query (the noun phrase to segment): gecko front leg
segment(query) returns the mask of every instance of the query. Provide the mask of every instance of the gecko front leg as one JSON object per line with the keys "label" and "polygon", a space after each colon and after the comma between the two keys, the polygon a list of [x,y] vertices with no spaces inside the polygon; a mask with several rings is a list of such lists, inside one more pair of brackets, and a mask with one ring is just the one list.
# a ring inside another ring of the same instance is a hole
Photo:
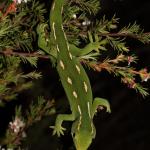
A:
{"label": "gecko front leg", "polygon": [[63,127],[62,126],[63,121],[74,121],[75,119],[75,118],[74,114],[59,114],[56,119],[55,126],[50,126],[50,128],[53,128],[53,135],[57,134],[59,138],[61,136],[59,135],[64,135],[64,131],[67,130]]}

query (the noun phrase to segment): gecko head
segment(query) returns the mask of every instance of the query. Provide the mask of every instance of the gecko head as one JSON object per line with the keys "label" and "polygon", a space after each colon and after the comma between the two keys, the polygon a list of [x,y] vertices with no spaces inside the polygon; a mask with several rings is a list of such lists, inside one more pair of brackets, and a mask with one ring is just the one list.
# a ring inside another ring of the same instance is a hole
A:
{"label": "gecko head", "polygon": [[92,143],[92,139],[94,138],[93,133],[92,135],[91,131],[87,130],[82,130],[81,127],[78,131],[76,128],[76,131],[72,132],[73,141],[77,150],[87,150],[91,143]]}

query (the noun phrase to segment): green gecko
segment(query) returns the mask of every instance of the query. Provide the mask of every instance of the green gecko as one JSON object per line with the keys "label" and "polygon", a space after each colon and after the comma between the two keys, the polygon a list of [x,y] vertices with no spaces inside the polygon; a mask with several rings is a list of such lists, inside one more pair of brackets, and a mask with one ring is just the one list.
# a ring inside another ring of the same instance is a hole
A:
{"label": "green gecko", "polygon": [[[48,53],[56,58],[57,66],[57,70],[62,84],[68,99],[72,113],[70,114],[59,114],[56,119],[55,126],[53,126],[53,134],[57,134],[58,136],[63,135],[65,130],[62,126],[63,121],[74,121],[72,127],[71,132],[75,146],[77,150],[87,150],[90,145],[95,137],[96,131],[93,122],[93,118],[96,111],[99,106],[103,106],[106,107],[106,111],[110,113],[110,106],[107,100],[102,98],[95,98],[93,101],[92,91],[89,79],[83,67],[80,63],[76,56],[74,56],[74,48],[76,47],[69,44],[65,33],[63,28],[62,21],[63,5],[64,7],[65,0],[54,0],[52,6],[50,13],[50,25],[51,31],[50,38],[53,42],[49,44],[45,37],[44,28],[48,25],[44,24],[40,24],[37,28],[37,32],[39,36],[38,43],[39,47]],[[94,49],[97,49],[97,43],[91,43],[84,49],[79,51],[77,55],[82,55],[88,53]],[[50,44],[55,46],[52,52],[51,50]]]}

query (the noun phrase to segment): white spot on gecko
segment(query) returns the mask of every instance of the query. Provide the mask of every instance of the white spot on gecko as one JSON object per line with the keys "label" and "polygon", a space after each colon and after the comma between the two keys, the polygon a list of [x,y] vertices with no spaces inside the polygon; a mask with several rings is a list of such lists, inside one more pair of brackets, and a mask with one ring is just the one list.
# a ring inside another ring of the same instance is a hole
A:
{"label": "white spot on gecko", "polygon": [[53,22],[52,26],[54,34],[54,37],[56,41],[56,37],[55,28],[55,22]]}
{"label": "white spot on gecko", "polygon": [[88,113],[90,118],[91,118],[90,105],[89,101],[88,103],[87,101]]}
{"label": "white spot on gecko", "polygon": [[84,83],[84,88],[87,93],[88,88],[86,82],[82,82]]}
{"label": "white spot on gecko", "polygon": [[68,83],[72,85],[72,81],[68,76],[67,81]]}
{"label": "white spot on gecko", "polygon": [[81,125],[82,115],[81,109],[79,105],[78,104],[78,109],[80,116],[78,125],[77,129],[79,130]]}
{"label": "white spot on gecko", "polygon": [[94,128],[92,122],[91,123],[92,132],[90,133],[93,133],[94,132]]}
{"label": "white spot on gecko", "polygon": [[76,99],[78,97],[77,93],[74,91],[73,90],[73,95]]}
{"label": "white spot on gecko", "polygon": [[75,66],[79,74],[80,74],[80,67],[77,65]]}
{"label": "white spot on gecko", "polygon": [[60,51],[58,45],[56,45],[56,48],[59,53]]}
{"label": "white spot on gecko", "polygon": [[53,12],[55,7],[55,3],[54,1],[52,8]]}
{"label": "white spot on gecko", "polygon": [[65,69],[65,68],[64,64],[62,60],[60,60],[60,65],[63,70]]}
{"label": "white spot on gecko", "polygon": [[[90,119],[91,117],[90,104],[89,101],[88,103],[87,101],[88,112]],[[95,132],[94,131],[93,123],[91,121],[91,129],[92,129],[91,133]]]}
{"label": "white spot on gecko", "polygon": [[68,52],[70,49],[69,44],[67,43]]}
{"label": "white spot on gecko", "polygon": [[63,12],[63,7],[62,5],[61,12],[61,16]]}
{"label": "white spot on gecko", "polygon": [[69,56],[72,61],[72,55],[69,51]]}
{"label": "white spot on gecko", "polygon": [[78,109],[80,116],[82,114],[80,106],[78,104]]}

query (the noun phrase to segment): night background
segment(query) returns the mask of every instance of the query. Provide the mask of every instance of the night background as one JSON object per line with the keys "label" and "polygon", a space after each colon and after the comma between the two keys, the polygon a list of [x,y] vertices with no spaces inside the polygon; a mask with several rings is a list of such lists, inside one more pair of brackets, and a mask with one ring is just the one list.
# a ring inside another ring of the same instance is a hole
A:
{"label": "night background", "polygon": [[[95,117],[95,121],[97,130],[97,135],[96,139],[91,147],[91,150],[98,150],[102,149],[107,150],[145,150],[150,148],[150,122],[149,118],[150,112],[150,96],[144,99],[133,91],[126,88],[122,85],[120,83],[117,79],[105,74],[97,75],[96,83],[99,82],[99,85],[95,85],[95,89],[99,87],[101,89],[99,91],[96,89],[96,95],[102,90],[102,95],[110,100],[112,112],[111,115],[105,115],[101,114]],[[114,14],[121,19],[119,21],[121,26],[127,25],[129,22],[132,23],[135,21],[143,27],[145,32],[149,32],[150,28],[150,22],[147,18],[150,13],[150,1],[146,0],[113,0],[115,1],[109,0],[103,0],[101,4],[102,4],[102,10],[106,16],[111,16]],[[146,45],[144,46],[141,44],[134,41],[129,41],[129,45],[132,45],[131,48],[137,55],[139,58],[137,65],[137,67],[140,66],[149,68],[150,60],[150,46]],[[150,87],[150,82],[147,82],[147,87]]]}
{"label": "night background", "polygon": [[[92,71],[87,73],[91,81],[93,92],[94,97],[102,97],[108,99],[110,103],[112,113],[110,114],[106,113],[105,110],[98,112],[94,119],[95,126],[97,131],[97,135],[89,149],[90,150],[146,150],[150,149],[150,97],[148,96],[144,98],[139,94],[135,92],[135,90],[127,88],[127,86],[121,83],[119,78],[115,77],[107,72],[103,71],[99,73]],[[107,18],[111,18],[115,14],[118,19],[119,17],[119,24],[120,28],[136,21],[144,30],[144,32],[150,32],[150,22],[149,18],[150,14],[150,1],[146,0],[101,0],[101,10],[97,17],[100,18],[105,14]],[[53,125],[56,117],[55,115],[50,118],[46,117],[39,122],[35,123],[32,127],[28,129],[27,134],[27,139],[22,144],[30,150],[73,150],[71,147],[73,144],[69,129],[66,132],[64,137],[63,135],[59,140],[56,136],[51,136],[52,131],[49,129],[49,125]],[[44,72],[45,78],[37,82],[43,85],[43,89],[38,90],[38,83],[32,91],[34,93],[42,93],[47,94],[48,97],[50,92],[58,99],[57,102],[58,112],[69,112],[69,106],[66,102],[63,89],[60,84],[56,70],[50,66],[46,66],[46,62],[42,61],[39,64],[40,69]],[[146,68],[150,71],[150,45],[143,44],[134,40],[128,39],[127,43],[132,51],[138,56],[138,60],[136,65],[137,69]],[[0,118],[3,118],[3,121],[0,121],[0,131],[3,135],[7,124],[11,117],[12,113],[14,113],[14,107],[16,102],[12,102],[6,106],[7,110],[5,109],[0,109]],[[31,91],[22,93],[19,97],[20,99],[24,99],[27,101],[22,102],[25,108],[28,102],[27,99],[32,95]],[[148,88],[150,87],[150,81],[141,83]],[[68,129],[70,128],[72,123],[65,122],[64,124]],[[17,102],[19,104],[21,102]]]}

